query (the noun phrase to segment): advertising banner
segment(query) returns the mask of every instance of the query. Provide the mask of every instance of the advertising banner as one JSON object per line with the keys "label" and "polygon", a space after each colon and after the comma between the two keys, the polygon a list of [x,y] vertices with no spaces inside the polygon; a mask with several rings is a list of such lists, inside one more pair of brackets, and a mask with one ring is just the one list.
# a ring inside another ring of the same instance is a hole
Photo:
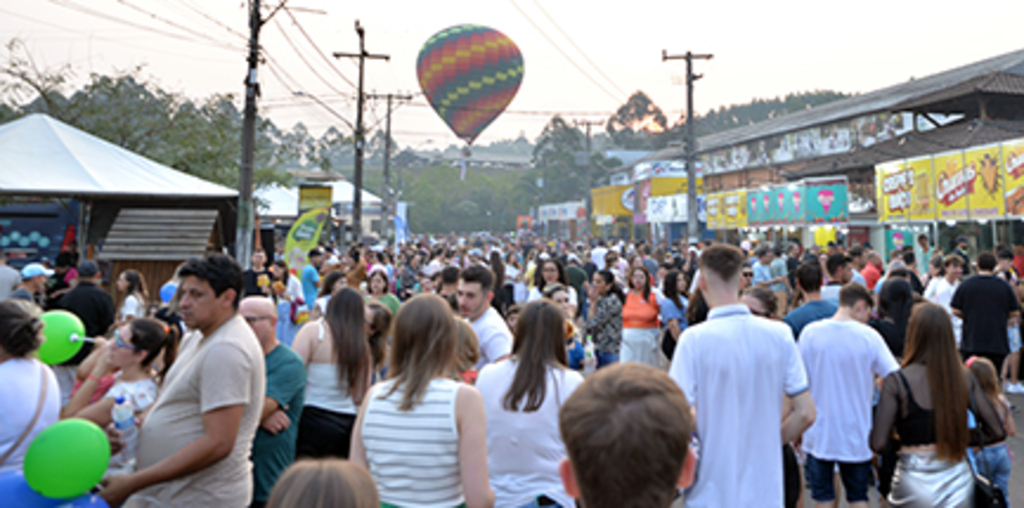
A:
{"label": "advertising banner", "polygon": [[[898,249],[902,249],[904,246],[913,244],[914,233],[912,229],[896,228],[890,228],[885,231],[886,249],[883,255],[887,258],[889,253],[893,252]],[[886,263],[890,260],[886,259]]]}
{"label": "advertising banner", "polygon": [[720,203],[720,217],[724,216],[725,227],[730,228],[742,228],[748,226],[747,203],[747,190],[743,189],[725,192]]}
{"label": "advertising banner", "polygon": [[1024,140],[1008,142],[1002,144],[1003,165],[1006,211],[1008,215],[1016,217],[1024,216]]}
{"label": "advertising banner", "polygon": [[712,230],[725,228],[725,222],[720,214],[722,214],[722,198],[729,193],[713,193],[706,195],[707,228]]}
{"label": "advertising banner", "polygon": [[763,220],[764,214],[762,211],[761,199],[762,191],[753,189],[749,189],[747,194],[748,210],[748,222],[750,226],[758,226],[763,225]]}
{"label": "advertising banner", "polygon": [[1000,149],[999,144],[995,144],[964,151],[964,171],[967,188],[967,203],[969,210],[969,216],[971,220],[1000,218],[1005,215]]}
{"label": "advertising banner", "polygon": [[785,185],[773,187],[769,192],[770,196],[772,223],[778,225],[798,225],[803,223],[805,219],[804,206],[804,192],[802,183],[793,183]]}
{"label": "advertising banner", "polygon": [[805,193],[806,219],[809,224],[832,224],[845,223],[849,221],[848,203],[848,179],[844,176],[812,179],[805,180]]}
{"label": "advertising banner", "polygon": [[933,171],[933,161],[931,155],[907,160],[906,164],[909,170],[913,172],[910,213],[910,220],[915,221],[923,221],[930,222],[936,219],[936,198]]}
{"label": "advertising banner", "polygon": [[328,208],[318,208],[304,214],[294,223],[286,238],[284,257],[290,273],[297,276],[308,262],[308,252],[318,245],[321,233],[330,215]]}
{"label": "advertising banner", "polygon": [[914,172],[902,161],[897,161],[884,164],[880,164],[875,167],[876,175],[876,199],[878,214],[878,221],[884,223],[905,222],[909,219],[913,192]]}
{"label": "advertising banner", "polygon": [[631,215],[633,207],[633,190],[632,185],[614,185],[591,189],[593,216],[626,216]]}
{"label": "advertising banner", "polygon": [[310,210],[318,208],[330,208],[332,205],[332,196],[333,188],[328,186],[304,186],[299,187],[299,208],[298,213],[303,213]]}
{"label": "advertising banner", "polygon": [[638,208],[633,210],[633,223],[639,225],[646,224],[648,223],[647,212],[648,201],[651,196],[652,186],[652,179],[647,179],[636,184],[636,191],[639,195],[637,200]]}
{"label": "advertising banner", "polygon": [[934,172],[936,184],[936,196],[938,200],[938,219],[946,221],[953,220],[964,220],[968,218],[966,199],[967,189],[967,179],[965,174],[963,152],[957,151],[934,155]]}

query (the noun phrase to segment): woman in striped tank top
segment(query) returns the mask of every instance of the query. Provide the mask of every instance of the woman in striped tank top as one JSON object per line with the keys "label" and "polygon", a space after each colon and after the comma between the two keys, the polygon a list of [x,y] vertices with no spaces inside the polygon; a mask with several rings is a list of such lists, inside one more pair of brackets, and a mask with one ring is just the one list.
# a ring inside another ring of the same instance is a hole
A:
{"label": "woman in striped tank top", "polygon": [[475,388],[452,380],[456,358],[457,332],[455,318],[447,301],[435,295],[424,294],[407,301],[396,316],[388,375],[389,379],[372,387],[361,407],[352,438],[351,461],[368,468],[378,485],[382,507],[466,508],[493,507],[496,497],[489,484],[486,442],[486,416],[482,397]]}

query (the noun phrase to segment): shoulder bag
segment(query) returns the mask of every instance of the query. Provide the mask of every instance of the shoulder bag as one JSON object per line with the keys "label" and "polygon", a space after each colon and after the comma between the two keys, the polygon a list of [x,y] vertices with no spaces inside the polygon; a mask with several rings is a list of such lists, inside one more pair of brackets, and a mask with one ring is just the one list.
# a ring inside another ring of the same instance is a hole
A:
{"label": "shoulder bag", "polygon": [[[1000,487],[978,472],[973,463],[969,459],[974,477],[974,507],[979,508],[1007,508],[1006,497]],[[976,381],[971,374],[971,383],[969,387],[970,403],[970,410],[974,415],[976,423],[976,428],[970,432],[979,432],[979,439],[982,444],[978,458],[982,461],[984,469],[988,470],[987,462],[984,455],[984,442],[982,429],[984,422],[978,411],[973,388]]]}

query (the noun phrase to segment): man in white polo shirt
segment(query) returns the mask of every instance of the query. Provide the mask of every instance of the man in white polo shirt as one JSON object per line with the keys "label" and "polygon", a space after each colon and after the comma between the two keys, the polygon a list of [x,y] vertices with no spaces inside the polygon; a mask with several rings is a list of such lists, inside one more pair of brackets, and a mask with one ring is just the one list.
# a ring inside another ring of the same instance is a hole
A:
{"label": "man in white polo shirt", "polygon": [[[751,506],[780,508],[784,505],[783,444],[796,440],[814,420],[815,412],[802,362],[790,329],[786,324],[754,316],[738,298],[743,255],[739,248],[718,243],[703,252],[700,258],[700,288],[710,309],[706,322],[685,329],[680,337],[669,373],[686,395],[696,414],[696,432],[702,444],[696,482],[686,496],[686,507],[744,507]],[[792,398],[793,410],[787,415],[782,414],[783,394]]]}
{"label": "man in white polo shirt", "polygon": [[479,360],[475,367],[477,371],[487,364],[494,363],[508,356],[512,348],[512,335],[504,319],[490,303],[493,298],[494,276],[490,269],[484,266],[474,265],[460,272],[459,276],[457,294],[459,310],[463,317],[469,320],[478,338],[480,354]]}
{"label": "man in white polo shirt", "polygon": [[900,368],[882,337],[866,324],[872,313],[873,295],[866,287],[856,283],[849,283],[839,291],[839,309],[832,318],[811,323],[801,333],[799,349],[806,368],[812,397],[817,403],[818,420],[803,434],[803,449],[807,455],[805,471],[812,495],[818,506],[836,506],[834,486],[834,468],[838,465],[850,508],[868,508],[868,490],[872,475],[871,460],[874,454],[869,446],[869,436],[872,429],[872,404],[875,375],[883,377]]}

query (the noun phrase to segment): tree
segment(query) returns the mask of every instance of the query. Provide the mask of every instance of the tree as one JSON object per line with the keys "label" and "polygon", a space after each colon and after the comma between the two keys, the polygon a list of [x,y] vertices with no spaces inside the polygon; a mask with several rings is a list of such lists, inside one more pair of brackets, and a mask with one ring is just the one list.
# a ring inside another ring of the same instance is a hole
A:
{"label": "tree", "polygon": [[664,147],[668,143],[658,136],[667,129],[667,120],[661,109],[642,91],[637,91],[608,120],[606,124],[606,131],[617,146],[624,149],[639,150],[650,150]]}

